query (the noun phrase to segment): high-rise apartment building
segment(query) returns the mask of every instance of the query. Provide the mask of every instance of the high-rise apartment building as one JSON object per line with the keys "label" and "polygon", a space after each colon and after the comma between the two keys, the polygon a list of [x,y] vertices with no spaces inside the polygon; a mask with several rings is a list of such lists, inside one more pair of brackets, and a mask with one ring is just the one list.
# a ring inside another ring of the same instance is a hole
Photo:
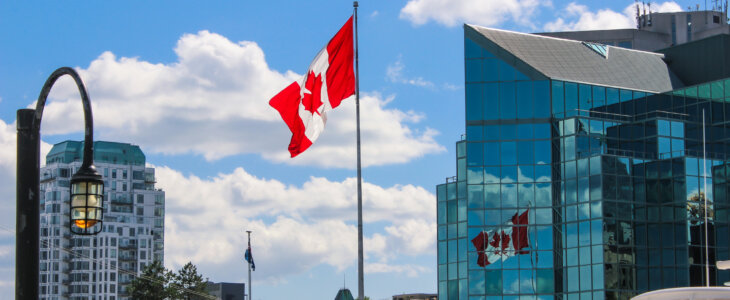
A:
{"label": "high-rise apartment building", "polygon": [[[440,300],[493,299],[626,299],[649,290],[679,286],[718,285],[730,280],[730,272],[715,269],[715,260],[730,260],[730,156],[730,54],[729,36],[724,34],[688,43],[656,53],[586,42],[465,25],[465,137],[456,144],[456,175],[437,187],[438,258],[438,291]],[[720,48],[700,54],[692,50],[710,45]],[[700,80],[691,76],[693,72],[713,74]]]}
{"label": "high-rise apartment building", "polygon": [[165,195],[163,191],[155,188],[155,169],[145,167],[145,156],[138,146],[121,143],[99,141],[94,143],[94,164],[104,180],[104,208],[103,229],[98,235],[84,236],[71,234],[69,224],[69,180],[82,163],[83,142],[67,141],[54,145],[46,158],[46,164],[40,171],[40,211],[40,282],[39,299],[65,300],[97,299],[112,300],[128,299],[127,286],[138,272],[154,260],[164,261],[164,225]]}

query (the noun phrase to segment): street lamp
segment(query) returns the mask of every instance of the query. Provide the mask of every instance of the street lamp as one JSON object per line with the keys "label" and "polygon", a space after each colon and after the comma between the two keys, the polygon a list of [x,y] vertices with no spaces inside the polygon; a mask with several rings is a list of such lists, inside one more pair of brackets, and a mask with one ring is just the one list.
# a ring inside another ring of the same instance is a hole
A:
{"label": "street lamp", "polygon": [[84,156],[82,165],[71,181],[71,231],[80,234],[94,234],[100,232],[102,219],[103,182],[93,166],[93,124],[91,107],[87,92],[77,72],[70,67],[63,67],[54,71],[45,82],[34,109],[18,109],[17,114],[17,143],[16,220],[16,276],[15,299],[38,299],[39,281],[39,208],[40,128],[42,115],[47,97],[55,81],[63,75],[70,75],[76,83],[83,103],[85,122]]}

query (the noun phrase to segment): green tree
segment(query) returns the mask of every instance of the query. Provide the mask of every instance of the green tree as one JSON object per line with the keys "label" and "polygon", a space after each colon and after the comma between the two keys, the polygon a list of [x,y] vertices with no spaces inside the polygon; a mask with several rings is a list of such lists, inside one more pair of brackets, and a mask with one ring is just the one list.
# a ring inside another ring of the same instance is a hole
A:
{"label": "green tree", "polygon": [[141,274],[133,279],[128,288],[128,292],[133,299],[150,300],[159,300],[172,298],[171,290],[169,286],[170,281],[174,275],[169,270],[165,269],[160,261],[154,261],[153,263],[145,267]]}
{"label": "green tree", "polygon": [[145,267],[141,274],[134,278],[131,282],[127,290],[132,299],[149,300],[180,299],[192,300],[213,299],[207,292],[206,279],[204,280],[202,275],[197,272],[196,266],[189,262],[176,273],[165,269],[160,261],[154,261],[153,263]]}
{"label": "green tree", "polygon": [[205,280],[202,275],[197,272],[197,267],[190,262],[189,262],[181,268],[174,276],[173,283],[174,287],[177,288],[178,292],[175,296],[175,299],[195,300],[208,298],[207,287],[206,283],[209,279],[205,278]]}

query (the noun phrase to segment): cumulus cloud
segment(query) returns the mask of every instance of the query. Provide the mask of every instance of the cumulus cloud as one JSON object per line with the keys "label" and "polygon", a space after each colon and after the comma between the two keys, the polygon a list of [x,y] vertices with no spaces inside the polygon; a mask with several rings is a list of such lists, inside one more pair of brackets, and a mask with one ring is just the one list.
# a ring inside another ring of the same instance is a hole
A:
{"label": "cumulus cloud", "polygon": [[[632,4],[628,6],[621,12],[617,12],[610,9],[600,9],[596,12],[590,11],[587,6],[571,2],[560,12],[560,16],[554,21],[546,23],[543,28],[546,31],[570,31],[632,28],[636,28],[636,5]],[[661,3],[652,3],[651,8],[651,12],[670,12],[683,11],[677,3],[670,1]]]}
{"label": "cumulus cloud", "polygon": [[[228,274],[232,260],[244,265],[241,259],[246,240],[244,230],[253,230],[254,250],[257,265],[267,265],[256,272],[262,281],[279,282],[289,275],[303,272],[317,265],[324,264],[343,270],[357,262],[356,189],[356,181],[353,177],[338,182],[314,176],[300,186],[287,185],[274,179],[259,178],[239,168],[229,174],[221,174],[211,179],[202,179],[192,175],[188,176],[167,167],[157,167],[156,172],[158,186],[166,190],[166,262],[174,269],[191,260],[205,270],[215,270],[215,274]],[[435,246],[436,229],[434,204],[435,196],[422,187],[403,185],[384,187],[363,183],[363,205],[365,226],[384,226],[381,233],[365,234],[365,252],[367,261],[372,261],[372,257],[379,257],[369,272],[383,272],[389,265],[391,272],[400,272],[409,276],[427,270],[417,266],[399,266],[390,264],[391,259],[404,255],[413,256],[432,253]],[[234,272],[229,276],[239,276]]]}
{"label": "cumulus cloud", "polygon": [[532,26],[533,17],[541,6],[547,6],[551,5],[551,1],[538,0],[456,0],[452,1],[434,0],[411,0],[400,10],[400,18],[408,20],[414,25],[418,26],[433,21],[449,27],[453,27],[462,23],[471,23],[483,26],[493,26],[509,20],[523,25]]}
{"label": "cumulus cloud", "polygon": [[[199,154],[210,160],[243,153],[255,153],[271,161],[302,165],[316,165],[326,167],[353,167],[355,159],[355,106],[352,100],[345,101],[337,110],[330,114],[326,130],[314,146],[295,159],[289,159],[287,147],[291,134],[275,110],[268,105],[268,99],[300,76],[292,71],[281,72],[271,69],[267,64],[263,50],[254,41],[233,42],[220,35],[202,30],[195,34],[185,34],[179,40],[174,50],[178,58],[176,62],[167,64],[148,62],[138,58],[118,57],[111,52],[104,52],[86,68],[78,70],[86,85],[93,103],[97,139],[125,140],[142,146],[149,151],[166,154]],[[427,127],[417,128],[417,114],[387,107],[389,100],[376,93],[361,93],[363,155],[363,166],[403,163],[431,153],[446,151],[433,139],[437,132]],[[50,95],[58,99],[50,102],[43,117],[48,133],[67,133],[81,129],[82,112],[75,87],[70,79],[61,78]]]}
{"label": "cumulus cloud", "polygon": [[433,88],[434,84],[433,83],[422,78],[423,77],[407,78],[403,73],[405,66],[402,60],[402,55],[399,55],[398,59],[393,63],[387,66],[386,71],[386,77],[388,81],[395,83],[399,83],[417,86],[422,87],[426,87]]}

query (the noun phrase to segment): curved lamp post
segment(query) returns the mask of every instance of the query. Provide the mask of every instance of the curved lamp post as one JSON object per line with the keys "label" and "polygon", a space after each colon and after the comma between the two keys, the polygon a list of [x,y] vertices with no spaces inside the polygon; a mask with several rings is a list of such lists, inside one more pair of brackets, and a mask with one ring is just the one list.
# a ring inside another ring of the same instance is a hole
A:
{"label": "curved lamp post", "polygon": [[18,109],[17,114],[17,136],[16,227],[16,278],[15,295],[16,299],[38,299],[39,281],[39,212],[40,124],[45,103],[52,86],[58,78],[64,75],[70,75],[76,83],[82,99],[85,119],[85,133],[83,163],[77,173],[71,176],[71,231],[78,234],[96,234],[101,230],[102,216],[103,182],[93,166],[93,124],[91,106],[87,92],[77,72],[70,67],[63,67],[54,71],[45,82],[38,99],[35,109]]}

